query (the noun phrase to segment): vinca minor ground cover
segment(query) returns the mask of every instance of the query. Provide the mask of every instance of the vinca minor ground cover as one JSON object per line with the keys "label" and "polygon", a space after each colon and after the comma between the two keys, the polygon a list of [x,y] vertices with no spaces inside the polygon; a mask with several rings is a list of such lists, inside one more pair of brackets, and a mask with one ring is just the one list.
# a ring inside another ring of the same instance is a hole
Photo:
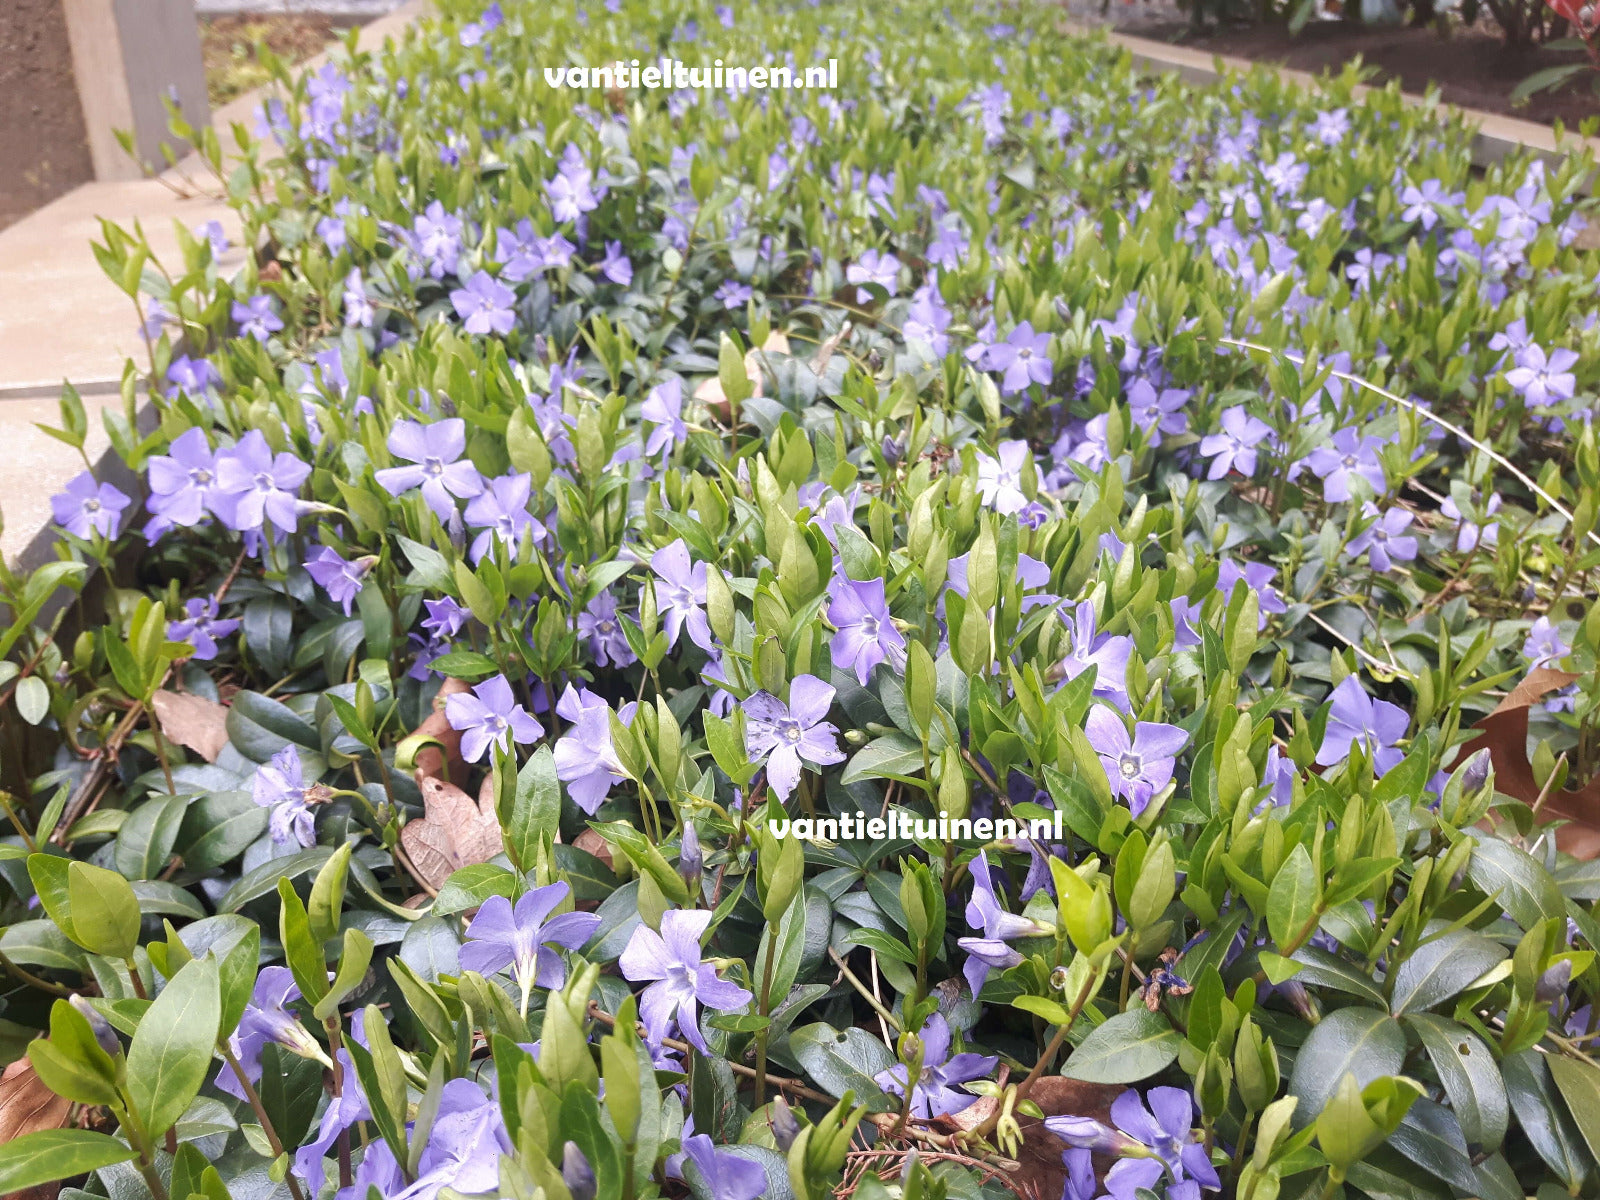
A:
{"label": "vinca minor ground cover", "polygon": [[[400,43],[288,79],[232,147],[191,130],[242,220],[246,265],[220,273],[221,229],[186,234],[183,262],[154,262],[139,231],[106,226],[97,251],[149,342],[107,424],[140,495],[86,473],[55,498],[60,560],[25,578],[7,572],[0,912],[7,1084],[71,1100],[0,1145],[0,1192],[64,1182],[71,1198],[711,1197],[1492,1197],[1593,1195],[1600,1186],[1600,1066],[1594,1058],[1600,804],[1596,259],[1576,246],[1588,164],[1510,160],[1475,175],[1461,122],[1341,76],[1313,95],[1261,74],[1205,89],[1142,77],[1105,45],[1066,38],[1051,6],[445,3]],[[33,620],[95,567],[107,586],[68,623]],[[697,73],[655,88],[632,70],[666,58]],[[81,448],[84,412],[69,390],[58,437]],[[545,69],[608,66],[595,88]]]}

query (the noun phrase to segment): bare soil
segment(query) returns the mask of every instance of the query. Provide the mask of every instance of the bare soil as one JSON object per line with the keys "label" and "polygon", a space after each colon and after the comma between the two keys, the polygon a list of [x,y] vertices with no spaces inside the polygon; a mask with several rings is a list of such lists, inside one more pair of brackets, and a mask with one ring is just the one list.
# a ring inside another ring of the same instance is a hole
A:
{"label": "bare soil", "polygon": [[210,103],[214,108],[270,81],[270,76],[257,51],[263,45],[273,54],[293,66],[321,52],[329,42],[343,35],[338,23],[326,16],[307,14],[264,14],[200,17],[200,30]]}
{"label": "bare soil", "polygon": [[3,0],[0,4],[0,228],[4,228],[45,203],[92,178],[92,166],[78,99],[61,0]]}
{"label": "bare soil", "polygon": [[1559,120],[1574,133],[1583,120],[1600,116],[1600,99],[1590,82],[1600,74],[1583,73],[1557,91],[1544,91],[1522,105],[1512,104],[1511,93],[1525,78],[1544,68],[1585,59],[1582,52],[1551,51],[1542,47],[1513,48],[1505,45],[1498,30],[1480,23],[1466,28],[1456,23],[1443,34],[1433,27],[1364,27],[1339,21],[1314,22],[1292,37],[1282,25],[1227,26],[1196,36],[1185,18],[1165,6],[1128,4],[1114,0],[1103,22],[1125,33],[1315,73],[1325,70],[1336,73],[1355,57],[1374,70],[1373,83],[1398,79],[1404,91],[1419,93],[1436,86],[1444,102],[1546,124]]}

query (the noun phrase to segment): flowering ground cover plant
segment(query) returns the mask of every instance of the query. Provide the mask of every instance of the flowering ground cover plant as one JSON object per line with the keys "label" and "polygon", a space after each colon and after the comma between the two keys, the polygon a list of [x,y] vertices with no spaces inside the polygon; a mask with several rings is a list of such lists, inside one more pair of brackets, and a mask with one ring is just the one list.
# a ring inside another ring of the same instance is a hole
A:
{"label": "flowering ground cover plant", "polygon": [[[1431,1197],[1593,1194],[1600,1184],[1600,1067],[1594,1058],[1600,800],[1596,261],[1575,245],[1588,162],[1469,169],[1469,129],[1343,77],[1308,95],[1261,74],[1207,89],[1142,78],[1105,46],[1065,39],[1052,8],[902,5],[889,40],[876,6],[458,3],[376,55],[353,50],[282,89],[232,156],[201,140],[242,220],[246,265],[221,273],[211,229],[161,265],[137,233],[106,226],[99,256],[136,305],[151,349],[107,423],[141,495],[85,475],[55,499],[61,561],[1,583],[7,602],[0,961],[9,1080],[70,1100],[0,1146],[0,1193],[67,1180],[73,1197],[711,1197]],[[751,64],[840,60],[836,91],[553,88],[541,67],[661,57]],[[76,633],[38,614],[95,565],[109,584]],[[83,410],[69,391],[58,436],[81,447]]]}

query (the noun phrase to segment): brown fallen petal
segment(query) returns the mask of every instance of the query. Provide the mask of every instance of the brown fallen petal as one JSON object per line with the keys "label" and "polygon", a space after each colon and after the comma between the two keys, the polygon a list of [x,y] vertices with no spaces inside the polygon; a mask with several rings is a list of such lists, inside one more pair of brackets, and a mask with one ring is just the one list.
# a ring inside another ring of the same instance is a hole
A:
{"label": "brown fallen petal", "polygon": [[[1537,802],[1540,792],[1527,752],[1529,708],[1549,694],[1579,680],[1579,675],[1544,667],[1534,668],[1500,703],[1493,712],[1473,725],[1479,736],[1461,747],[1456,763],[1461,763],[1481,749],[1489,750],[1494,771],[1496,790],[1531,805]],[[1600,778],[1588,780],[1580,789],[1552,791],[1541,808],[1541,817],[1566,821],[1556,832],[1557,848],[1581,860],[1600,858]]]}
{"label": "brown fallen petal", "polygon": [[574,845],[577,849],[585,851],[599,860],[610,870],[615,870],[614,858],[610,845],[601,834],[592,829],[586,828],[578,834],[574,841]]}
{"label": "brown fallen petal", "polygon": [[198,753],[208,762],[214,762],[229,742],[226,726],[227,707],[195,694],[161,690],[153,698],[154,711],[164,737]]}
{"label": "brown fallen petal", "polygon": [[[71,1102],[49,1090],[35,1073],[30,1062],[25,1058],[12,1062],[0,1076],[0,1146],[31,1132],[64,1128],[69,1124]],[[60,1183],[52,1183],[10,1194],[5,1200],[54,1200],[60,1189]]]}
{"label": "brown fallen petal", "polygon": [[[748,350],[743,360],[745,373],[752,385],[754,397],[762,397],[764,393],[764,375],[762,369],[763,357],[768,354],[790,354],[790,344],[786,335],[775,330],[770,332],[760,348]],[[718,376],[711,376],[700,383],[693,392],[693,396],[724,421],[731,420],[731,408]]]}
{"label": "brown fallen petal", "polygon": [[401,830],[401,844],[424,882],[437,890],[454,871],[465,866],[489,861],[504,848],[489,782],[477,803],[458,787],[418,771],[417,782],[423,794],[425,815],[422,819],[409,821]]}

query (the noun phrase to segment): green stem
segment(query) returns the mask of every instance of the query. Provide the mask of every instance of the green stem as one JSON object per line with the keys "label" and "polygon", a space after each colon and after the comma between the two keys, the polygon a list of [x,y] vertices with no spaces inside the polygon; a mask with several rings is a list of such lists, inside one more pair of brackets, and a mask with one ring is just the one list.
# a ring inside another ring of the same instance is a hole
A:
{"label": "green stem", "polygon": [[[763,967],[761,989],[759,995],[758,1012],[761,1017],[769,1016],[770,996],[778,937],[777,927],[769,926],[768,946]],[[756,1072],[754,1088],[755,1104],[758,1109],[765,1101],[765,1093],[769,1026],[758,1031],[756,1037]]]}
{"label": "green stem", "polygon": [[902,1031],[901,1023],[862,983],[850,970],[841,955],[830,946],[827,952],[845,978],[877,1014],[887,1022],[897,1033]]}

